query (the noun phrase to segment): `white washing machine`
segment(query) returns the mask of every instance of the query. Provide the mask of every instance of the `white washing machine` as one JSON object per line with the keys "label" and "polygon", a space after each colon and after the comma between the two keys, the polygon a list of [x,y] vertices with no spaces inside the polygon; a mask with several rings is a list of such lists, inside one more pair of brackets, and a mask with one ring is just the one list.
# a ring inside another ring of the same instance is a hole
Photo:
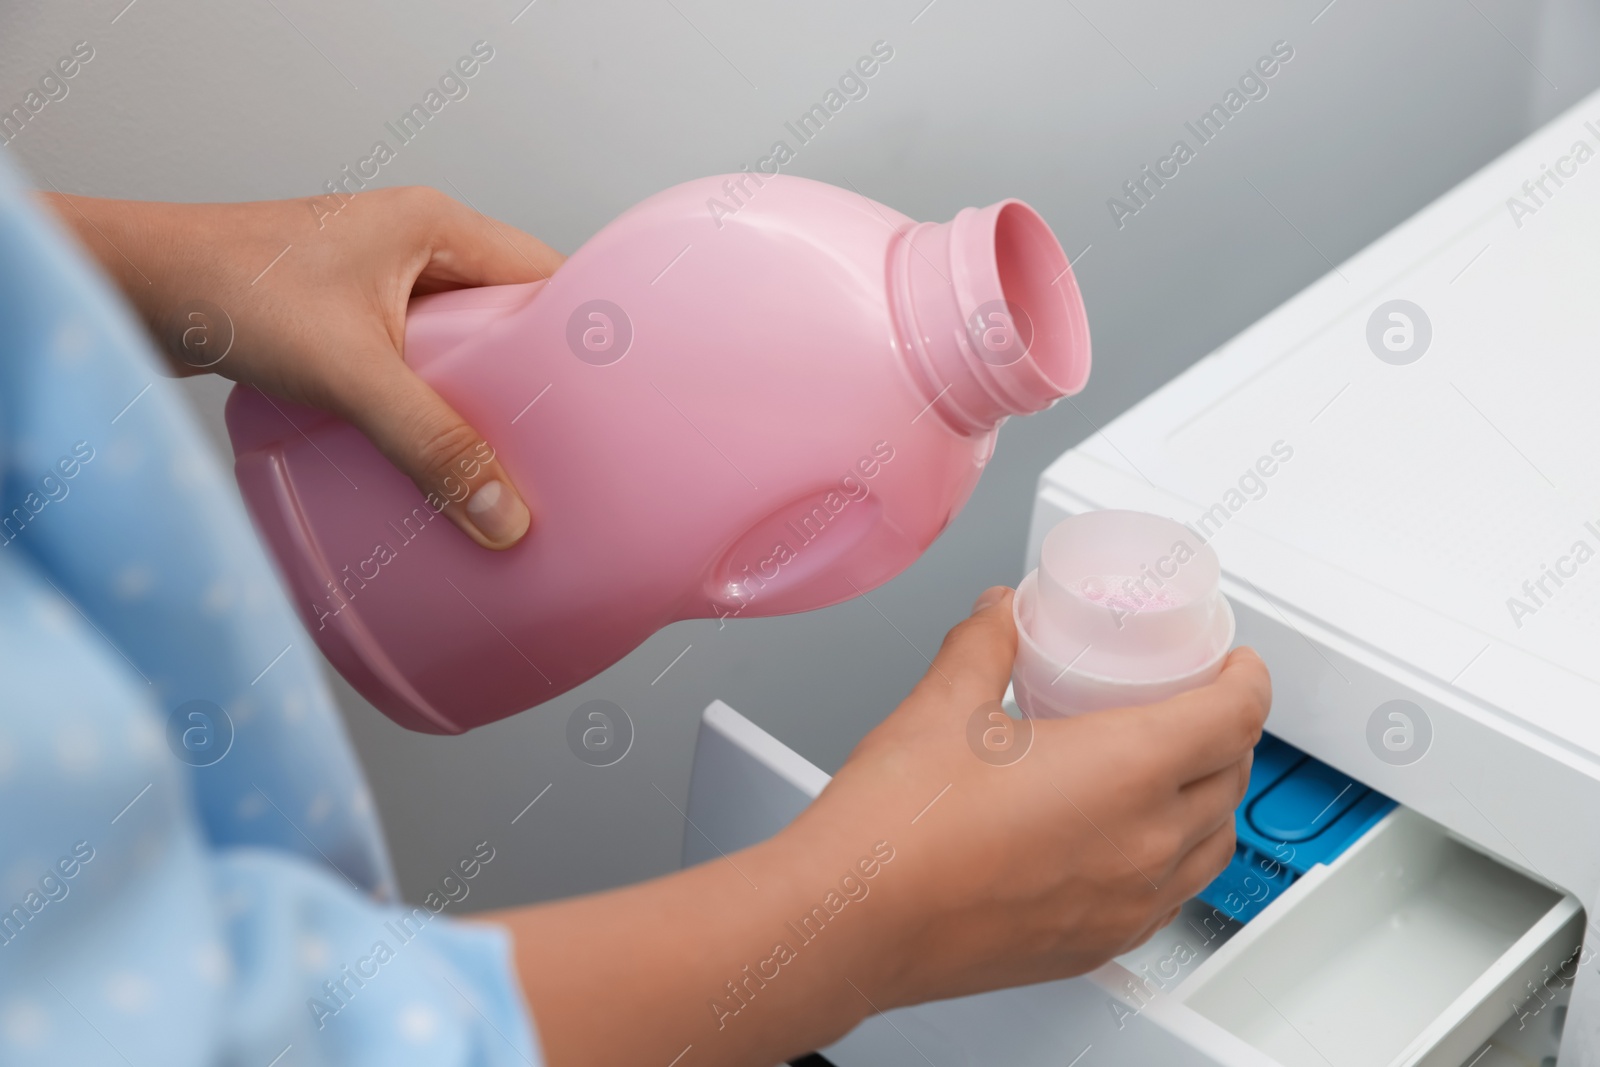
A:
{"label": "white washing machine", "polygon": [[[1587,99],[1168,384],[1042,473],[1023,572],[1032,567],[1044,532],[1067,514],[1128,507],[1182,520],[1218,550],[1241,641],[1261,651],[1275,678],[1271,733],[1398,805],[1332,861],[1312,867],[1245,924],[1222,922],[1197,903],[1141,950],[1079,978],[905,1009],[869,1020],[823,1056],[840,1067],[1186,1065],[1241,1067],[1523,1067],[1600,1065],[1600,981],[1588,919],[1600,898],[1600,165],[1600,93]],[[706,710],[692,784],[685,862],[698,862],[769,836],[818,792],[827,777],[724,704]]]}

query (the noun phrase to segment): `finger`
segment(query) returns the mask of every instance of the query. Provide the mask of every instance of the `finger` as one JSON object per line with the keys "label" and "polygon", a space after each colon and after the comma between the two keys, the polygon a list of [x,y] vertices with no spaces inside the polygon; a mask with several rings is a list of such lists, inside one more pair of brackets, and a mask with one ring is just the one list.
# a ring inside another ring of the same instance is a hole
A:
{"label": "finger", "polygon": [[566,258],[531,235],[490,217],[441,193],[434,199],[429,234],[432,253],[417,280],[416,291],[427,292],[452,287],[523,283],[549,278]]}
{"label": "finger", "polygon": [[1234,807],[1242,803],[1248,792],[1254,762],[1255,749],[1253,748],[1235,770],[1236,777]]}
{"label": "finger", "polygon": [[971,615],[949,631],[920,685],[931,685],[947,692],[962,709],[970,710],[984,703],[1001,699],[1009,682],[1016,646],[1016,633],[1012,615],[1012,589],[998,585],[984,591],[975,603]]}
{"label": "finger", "polygon": [[1271,704],[1271,681],[1262,659],[1251,649],[1240,648],[1231,652],[1216,681],[1173,698],[1131,711],[1146,718],[1147,736],[1159,740],[1152,748],[1152,756],[1163,765],[1169,780],[1179,785],[1197,781],[1238,762],[1258,741]]}
{"label": "finger", "polygon": [[1184,837],[1184,851],[1213,834],[1223,823],[1232,821],[1241,799],[1239,764],[1218,771],[1196,782],[1189,783],[1179,793],[1177,818]]}
{"label": "finger", "polygon": [[342,414],[366,434],[391,462],[417,484],[434,510],[442,512],[479,545],[493,549],[506,549],[519,541],[531,526],[531,514],[490,444],[414,372],[400,360],[387,353],[363,363],[350,388],[359,391],[358,402],[341,401]]}
{"label": "finger", "polygon": [[1236,839],[1234,824],[1231,819],[1200,842],[1186,854],[1162,885],[1162,890],[1171,894],[1173,899],[1180,903],[1193,897],[1213,881],[1226,867],[1235,853]]}

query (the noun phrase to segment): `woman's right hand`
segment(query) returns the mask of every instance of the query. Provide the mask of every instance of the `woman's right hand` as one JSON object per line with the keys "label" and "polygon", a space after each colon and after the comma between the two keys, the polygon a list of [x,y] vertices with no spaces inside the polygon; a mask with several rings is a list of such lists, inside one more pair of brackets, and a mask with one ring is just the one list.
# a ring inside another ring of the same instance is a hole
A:
{"label": "woman's right hand", "polygon": [[969,721],[998,713],[1016,649],[1010,589],[986,591],[973,615],[951,631],[927,675],[890,717],[864,739],[819,800],[784,833],[798,852],[819,856],[822,871],[846,867],[869,839],[886,841],[896,857],[872,879],[872,896],[860,904],[862,925],[873,931],[873,950],[858,957],[853,980],[878,1009],[1084,973],[1146,940],[1225,867],[1235,848],[1233,813],[1246,791],[1253,749],[1270,708],[1271,684],[1263,661],[1249,648],[1233,651],[1216,682],[1157,704],[1034,722],[1031,748],[1013,763],[979,758]]}
{"label": "woman's right hand", "polygon": [[949,635],[927,675],[884,723],[867,736],[821,796],[789,827],[765,842],[659,879],[614,891],[486,915],[513,931],[520,977],[552,1067],[647,1062],[718,1067],[780,1062],[832,1043],[876,1010],[1082,973],[1146,939],[1225,866],[1234,847],[1233,812],[1244,794],[1253,749],[1271,702],[1267,671],[1253,651],[1235,651],[1215,683],[1162,703],[1035,723],[1027,755],[1006,766],[981,759],[968,739],[971,720],[999,711],[1016,647],[1009,589],[996,588]]}

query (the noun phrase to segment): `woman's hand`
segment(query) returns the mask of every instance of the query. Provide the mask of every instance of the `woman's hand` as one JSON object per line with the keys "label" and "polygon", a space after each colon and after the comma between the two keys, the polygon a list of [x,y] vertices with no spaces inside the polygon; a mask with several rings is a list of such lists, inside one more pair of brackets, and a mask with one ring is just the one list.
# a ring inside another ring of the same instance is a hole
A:
{"label": "woman's hand", "polygon": [[[459,287],[529,282],[550,276],[564,258],[531,236],[493,221],[429,187],[403,187],[369,191],[350,196],[229,204],[177,204],[106,200],[49,194],[43,198],[96,256],[145,319],[179,375],[212,371],[282,398],[328,410],[356,426],[426,494],[436,496],[453,522],[481,545],[500,550],[517,542],[531,525],[529,508],[483,438],[403,362],[406,307],[412,295]],[[183,312],[200,301],[216,306],[232,321],[233,345],[217,363]]]}
{"label": "woman's hand", "polygon": [[749,1064],[778,1062],[833,1042],[875,1010],[1083,973],[1147,939],[1223,868],[1234,850],[1233,814],[1247,784],[1251,755],[1270,706],[1270,683],[1260,659],[1247,649],[1233,652],[1217,682],[1161,703],[1032,724],[1035,734],[1025,756],[1005,766],[981,758],[969,741],[972,718],[999,711],[1016,647],[1009,589],[987,592],[970,618],[951,631],[927,675],[888,719],[866,737],[825,791],[791,826],[762,844],[662,879],[608,893],[488,915],[513,930],[522,982],[552,1067],[620,1063]]}
{"label": "woman's hand", "polygon": [[1271,705],[1270,679],[1260,658],[1248,648],[1232,652],[1217,682],[1158,704],[1033,722],[1031,747],[1014,762],[984,760],[973,747],[1007,687],[1016,645],[1011,590],[996,588],[985,593],[972,617],[952,630],[927,675],[895,713],[865,738],[821,797],[788,831],[799,851],[824,852],[832,840],[856,846],[863,833],[890,842],[897,857],[877,879],[873,921],[881,940],[870,971],[854,979],[880,1008],[1081,974],[1145,941],[1224,868],[1235,850],[1234,813],[1247,787],[1253,749]]}

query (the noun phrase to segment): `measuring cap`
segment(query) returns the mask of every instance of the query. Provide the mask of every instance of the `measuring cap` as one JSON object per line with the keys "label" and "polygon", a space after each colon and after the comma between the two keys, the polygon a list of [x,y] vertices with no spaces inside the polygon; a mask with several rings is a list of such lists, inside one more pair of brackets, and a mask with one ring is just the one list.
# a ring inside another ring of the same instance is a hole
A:
{"label": "measuring cap", "polygon": [[1187,527],[1164,517],[1132,511],[1104,510],[1067,518],[1048,533],[1041,549],[1040,567],[1020,583],[1014,605],[1020,643],[1013,678],[1018,704],[1030,715],[1057,715],[1155,701],[1212,680],[1218,672],[1234,637],[1235,623],[1231,608],[1219,589],[1220,565],[1214,550]]}

